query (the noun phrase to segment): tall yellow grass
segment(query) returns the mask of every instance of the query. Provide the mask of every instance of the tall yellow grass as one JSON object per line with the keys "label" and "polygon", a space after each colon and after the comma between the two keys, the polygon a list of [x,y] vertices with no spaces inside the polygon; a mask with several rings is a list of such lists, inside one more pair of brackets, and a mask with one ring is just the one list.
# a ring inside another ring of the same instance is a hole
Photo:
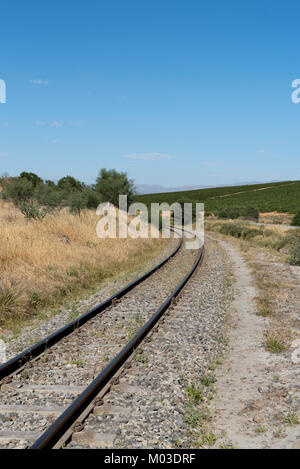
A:
{"label": "tall yellow grass", "polygon": [[[47,215],[43,221],[26,220],[16,207],[11,204],[0,200],[0,325],[5,326],[9,320],[13,320],[13,313],[18,317],[31,314],[35,308],[59,302],[64,298],[77,293],[82,289],[101,283],[103,279],[121,271],[127,271],[133,269],[162,250],[168,241],[161,239],[98,239],[96,232],[96,226],[99,219],[94,210],[84,210],[80,216],[71,214],[67,209],[59,212]],[[3,300],[1,309],[1,290],[7,292],[8,286],[13,289],[13,295],[18,288],[15,311],[10,309]]]}

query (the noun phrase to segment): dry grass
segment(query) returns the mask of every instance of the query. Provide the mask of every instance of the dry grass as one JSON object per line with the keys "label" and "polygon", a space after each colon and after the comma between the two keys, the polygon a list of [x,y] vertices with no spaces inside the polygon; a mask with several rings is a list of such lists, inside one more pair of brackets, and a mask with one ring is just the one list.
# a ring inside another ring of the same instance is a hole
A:
{"label": "dry grass", "polygon": [[274,223],[281,224],[290,225],[293,217],[293,215],[286,213],[282,213],[274,211],[275,212],[268,212],[260,213],[259,216],[259,222],[262,223]]}
{"label": "dry grass", "polygon": [[266,350],[272,353],[278,354],[286,350],[287,348],[288,337],[288,333],[285,329],[271,328],[273,329],[269,329],[264,332],[264,343]]}
{"label": "dry grass", "polygon": [[83,289],[87,290],[100,285],[103,280],[121,271],[125,272],[132,271],[162,250],[167,244],[169,240],[155,239],[99,239],[96,234],[96,225],[100,218],[91,210],[83,211],[80,216],[70,214],[68,210],[49,215],[42,221],[26,220],[14,206],[0,200],[0,326],[10,328],[17,320],[21,321],[32,316],[35,312],[49,306],[63,304],[66,300],[79,294]]}
{"label": "dry grass", "polygon": [[[264,248],[273,250],[281,254],[284,260],[288,260],[291,248],[294,241],[295,237],[299,236],[299,232],[291,230],[290,229],[279,225],[277,226],[257,226],[246,221],[238,220],[233,221],[231,220],[207,220],[205,223],[205,230],[232,236],[242,240],[244,245],[244,250],[252,246],[256,248],[259,246]],[[229,230],[231,226],[233,230]]]}

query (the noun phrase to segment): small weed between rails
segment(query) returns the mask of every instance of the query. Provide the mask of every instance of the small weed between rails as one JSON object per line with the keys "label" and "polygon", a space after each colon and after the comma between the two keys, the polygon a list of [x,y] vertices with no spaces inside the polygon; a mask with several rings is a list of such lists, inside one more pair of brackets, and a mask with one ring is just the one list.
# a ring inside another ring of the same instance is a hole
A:
{"label": "small weed between rails", "polygon": [[137,362],[143,363],[147,363],[148,361],[148,356],[144,353],[140,354],[137,354],[135,358]]}
{"label": "small weed between rails", "polygon": [[142,324],[142,320],[140,312],[138,312],[137,314],[136,312],[135,320],[138,325],[141,325]]}
{"label": "small weed between rails", "polygon": [[126,325],[126,329],[127,337],[128,341],[132,340],[140,328],[141,326],[141,322],[140,313],[137,313],[136,317],[135,317],[134,321],[128,321]]}
{"label": "small weed between rails", "polygon": [[50,358],[48,354],[46,353],[44,353],[41,357],[40,359],[42,363],[46,363],[48,362]]}
{"label": "small weed between rails", "polygon": [[68,363],[73,366],[81,367],[85,364],[84,363],[82,360],[78,359],[73,359]]}
{"label": "small weed between rails", "polygon": [[136,329],[130,328],[127,332],[127,337],[128,341],[131,341],[134,337],[136,334]]}
{"label": "small weed between rails", "polygon": [[273,380],[275,382],[279,383],[280,381],[280,376],[278,375],[274,375]]}
{"label": "small weed between rails", "polygon": [[99,331],[97,335],[98,335],[99,338],[102,337],[106,329],[104,328],[106,327],[102,327]]}

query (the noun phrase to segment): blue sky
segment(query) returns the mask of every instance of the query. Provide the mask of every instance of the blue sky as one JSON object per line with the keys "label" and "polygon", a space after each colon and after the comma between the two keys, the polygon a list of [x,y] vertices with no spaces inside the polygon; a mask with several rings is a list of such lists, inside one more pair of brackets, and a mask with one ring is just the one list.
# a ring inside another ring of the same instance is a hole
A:
{"label": "blue sky", "polygon": [[139,184],[186,185],[214,185],[248,181],[300,179],[300,105],[291,102],[292,81],[300,77],[299,39],[300,35],[300,3],[295,1],[222,1],[206,2],[199,0],[153,0],[149,1],[117,0],[53,1],[18,0],[1,4],[0,55],[0,79],[5,80],[7,91],[6,104],[0,104],[0,171],[15,175],[24,170],[32,171],[47,179],[57,179],[68,173],[87,182],[93,182],[101,166],[125,171]]}

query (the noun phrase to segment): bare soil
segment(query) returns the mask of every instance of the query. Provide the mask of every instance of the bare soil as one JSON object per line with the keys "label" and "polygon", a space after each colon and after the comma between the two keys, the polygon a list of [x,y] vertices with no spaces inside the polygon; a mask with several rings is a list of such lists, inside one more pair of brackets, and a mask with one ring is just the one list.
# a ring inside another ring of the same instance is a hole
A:
{"label": "bare soil", "polygon": [[[300,269],[267,258],[261,249],[250,255],[241,251],[239,241],[213,234],[213,236],[227,252],[231,261],[234,278],[234,300],[231,307],[231,324],[228,335],[228,348],[222,364],[216,371],[217,381],[215,385],[216,394],[211,404],[212,426],[217,439],[214,447],[255,448],[300,448],[300,316]],[[264,277],[265,293],[272,294],[274,313],[269,317],[258,316],[257,297],[262,295],[264,291],[258,281],[259,276],[255,274],[256,270]],[[278,354],[265,350],[265,331],[280,330],[284,336],[286,349]]]}

